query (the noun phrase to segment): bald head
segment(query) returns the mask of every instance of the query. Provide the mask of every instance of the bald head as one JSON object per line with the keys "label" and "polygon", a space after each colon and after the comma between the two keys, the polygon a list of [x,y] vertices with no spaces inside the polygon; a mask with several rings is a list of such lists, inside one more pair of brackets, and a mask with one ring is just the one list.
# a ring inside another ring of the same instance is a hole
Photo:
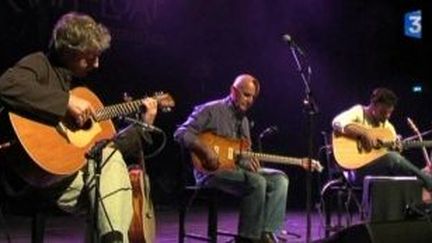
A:
{"label": "bald head", "polygon": [[231,90],[231,97],[237,109],[242,112],[246,112],[252,105],[259,93],[260,87],[259,82],[256,78],[249,74],[242,74],[237,76],[233,83]]}
{"label": "bald head", "polygon": [[255,98],[258,96],[260,88],[259,82],[256,78],[249,74],[241,74],[237,76],[233,83],[233,86],[240,89],[241,88],[245,86],[252,85],[255,87]]}

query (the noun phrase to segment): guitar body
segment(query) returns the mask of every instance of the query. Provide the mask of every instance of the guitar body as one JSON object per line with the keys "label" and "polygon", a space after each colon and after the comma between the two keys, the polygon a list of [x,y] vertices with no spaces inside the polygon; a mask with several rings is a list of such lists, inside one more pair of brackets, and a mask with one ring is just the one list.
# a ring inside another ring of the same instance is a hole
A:
{"label": "guitar body", "polygon": [[208,171],[203,164],[203,158],[201,158],[196,154],[192,152],[192,162],[196,170],[201,172],[212,173],[222,170],[231,170],[236,168],[236,151],[248,150],[251,144],[246,140],[234,139],[218,136],[210,132],[206,132],[199,135],[199,140],[214,150],[218,156],[219,160],[219,168],[215,171]]}
{"label": "guitar body", "polygon": [[[48,125],[35,121],[14,113],[9,113],[9,118],[16,136],[25,152],[26,156],[21,152],[15,152],[19,161],[12,161],[12,166],[23,179],[32,185],[40,187],[48,186],[76,172],[86,164],[85,153],[93,146],[95,142],[104,139],[111,138],[115,133],[115,129],[111,120],[107,120],[99,122],[92,121],[83,129],[79,129],[68,127],[67,123],[62,123],[62,130],[57,126]],[[71,93],[90,102],[95,109],[103,107],[101,101],[88,88],[79,87],[71,90]]]}
{"label": "guitar body", "polygon": [[128,234],[130,243],[151,243],[155,242],[155,231],[156,227],[154,211],[153,204],[150,195],[150,186],[149,179],[144,169],[139,166],[134,166],[129,169],[129,174],[131,182],[132,187],[133,201],[133,216],[130,228]]}
{"label": "guitar body", "polygon": [[[362,147],[361,142],[357,139],[351,138],[341,134],[333,133],[332,142],[333,151],[336,161],[342,168],[351,170],[352,169],[358,169],[383,156],[388,152],[388,149],[383,147],[381,148],[375,148],[369,151],[367,151]],[[382,141],[395,141],[396,139],[395,135],[388,129],[384,128],[370,128],[369,130],[378,138]]]}

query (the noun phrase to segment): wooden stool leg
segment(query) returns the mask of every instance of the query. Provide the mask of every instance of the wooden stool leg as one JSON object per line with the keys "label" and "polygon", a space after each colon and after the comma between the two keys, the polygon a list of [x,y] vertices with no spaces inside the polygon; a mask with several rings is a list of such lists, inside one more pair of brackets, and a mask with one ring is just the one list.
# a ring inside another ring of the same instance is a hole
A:
{"label": "wooden stool leg", "polygon": [[209,238],[211,243],[216,243],[217,241],[217,229],[218,221],[217,198],[216,191],[212,191],[209,200],[208,205],[209,209],[208,214],[208,225],[207,234]]}
{"label": "wooden stool leg", "polygon": [[4,235],[6,236],[7,242],[11,242],[11,239],[9,231],[8,225],[6,221],[6,219],[3,213],[3,209],[1,204],[0,206],[0,225],[3,230],[4,228]]}
{"label": "wooden stool leg", "polygon": [[179,210],[179,220],[178,224],[179,224],[178,238],[178,242],[180,243],[184,243],[185,233],[185,220],[186,208],[185,195],[184,198],[181,199]]}
{"label": "wooden stool leg", "polygon": [[36,212],[33,217],[32,220],[32,234],[31,239],[32,237],[32,243],[43,243],[44,241],[44,235],[46,218],[45,214],[41,212]]}
{"label": "wooden stool leg", "polygon": [[330,236],[330,232],[332,227],[332,223],[331,221],[332,217],[331,213],[331,196],[327,194],[325,195],[323,195],[323,201],[324,205],[323,209],[325,217],[325,237],[326,237]]}

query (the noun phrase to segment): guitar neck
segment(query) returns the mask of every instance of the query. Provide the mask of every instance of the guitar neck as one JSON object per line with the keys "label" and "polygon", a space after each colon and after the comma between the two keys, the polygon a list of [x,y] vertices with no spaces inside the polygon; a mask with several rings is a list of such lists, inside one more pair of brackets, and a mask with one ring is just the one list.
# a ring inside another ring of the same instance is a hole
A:
{"label": "guitar neck", "polygon": [[255,158],[262,161],[276,163],[280,164],[297,165],[301,167],[302,163],[301,159],[292,157],[288,157],[284,156],[274,155],[259,153],[247,151],[240,151],[239,155],[244,158]]}
{"label": "guitar neck", "polygon": [[139,111],[142,105],[142,101],[140,100],[136,100],[134,101],[121,103],[119,104],[107,106],[97,110],[95,120],[99,122],[117,117],[126,115]]}
{"label": "guitar neck", "polygon": [[409,149],[407,148],[427,147],[432,147],[432,140],[426,140],[422,141],[407,141],[403,142],[403,148]]}
{"label": "guitar neck", "polygon": [[[432,147],[432,140],[425,140],[423,141],[403,141],[402,144],[402,148],[405,149],[415,148],[426,147]],[[393,148],[396,142],[393,141],[383,142],[382,146],[388,148]]]}

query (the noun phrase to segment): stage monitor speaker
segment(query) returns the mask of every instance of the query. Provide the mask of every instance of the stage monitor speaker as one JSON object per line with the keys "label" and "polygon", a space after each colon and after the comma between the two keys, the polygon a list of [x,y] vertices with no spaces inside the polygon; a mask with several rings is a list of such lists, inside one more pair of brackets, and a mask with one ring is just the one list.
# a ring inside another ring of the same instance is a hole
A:
{"label": "stage monitor speaker", "polygon": [[316,243],[415,243],[428,243],[432,242],[432,222],[425,220],[416,220],[412,221],[384,222],[354,225],[334,234],[328,238],[316,241]]}
{"label": "stage monitor speaker", "polygon": [[367,220],[372,223],[378,222],[397,221],[405,220],[405,210],[407,205],[411,204],[422,203],[422,183],[415,177],[391,176],[368,176],[364,179],[363,194],[363,200],[362,204]]}

